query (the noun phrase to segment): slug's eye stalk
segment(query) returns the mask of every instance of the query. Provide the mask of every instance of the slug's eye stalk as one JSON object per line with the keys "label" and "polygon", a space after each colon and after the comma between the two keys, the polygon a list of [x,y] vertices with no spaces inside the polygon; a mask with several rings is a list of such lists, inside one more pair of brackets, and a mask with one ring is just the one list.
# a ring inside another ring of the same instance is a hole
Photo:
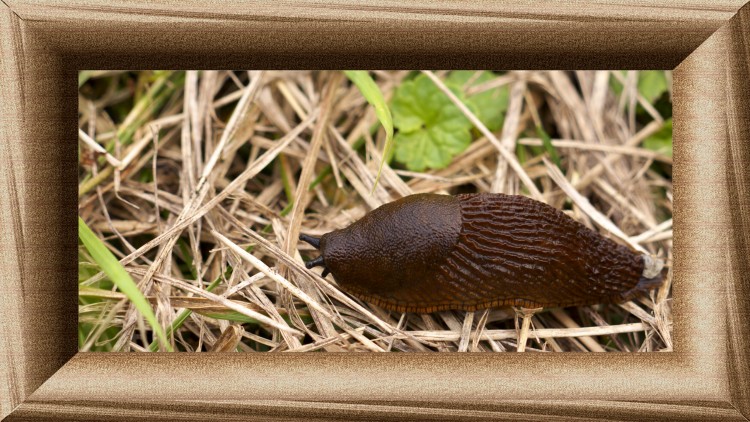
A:
{"label": "slug's eye stalk", "polygon": [[[311,269],[317,266],[322,266],[323,268],[322,277],[325,278],[330,272],[326,266],[323,256],[321,255],[313,260],[304,262],[307,269]],[[303,234],[300,234],[299,239],[311,245],[317,249],[320,250],[320,238],[317,238]]]}
{"label": "slug's eye stalk", "polygon": [[321,266],[324,268],[322,273],[322,277],[325,278],[330,271],[328,269],[325,264],[324,259],[321,255],[313,260],[304,262],[307,269],[311,269],[317,266]]}
{"label": "slug's eye stalk", "polygon": [[320,249],[320,238],[317,238],[303,234],[300,234],[299,239],[311,245],[317,249]]}
{"label": "slug's eye stalk", "polygon": [[311,269],[317,266],[321,266],[325,267],[325,263],[323,258],[324,257],[320,256],[310,261],[306,261],[305,264],[306,268]]}

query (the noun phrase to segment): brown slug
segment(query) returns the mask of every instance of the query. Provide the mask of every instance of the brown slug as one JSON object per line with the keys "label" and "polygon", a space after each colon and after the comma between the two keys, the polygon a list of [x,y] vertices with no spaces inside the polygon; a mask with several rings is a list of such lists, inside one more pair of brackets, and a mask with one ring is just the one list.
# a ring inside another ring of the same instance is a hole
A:
{"label": "brown slug", "polygon": [[299,238],[322,251],[319,257],[306,263],[307,268],[324,266],[323,277],[330,271],[341,289],[363,300],[393,311],[427,313],[449,309],[470,311],[498,306],[520,306],[530,308],[572,306],[626,301],[661,284],[663,264],[647,255],[643,255],[598,234],[553,207],[523,196],[484,193],[457,195],[415,194],[381,206],[349,226],[315,238],[302,234]]}

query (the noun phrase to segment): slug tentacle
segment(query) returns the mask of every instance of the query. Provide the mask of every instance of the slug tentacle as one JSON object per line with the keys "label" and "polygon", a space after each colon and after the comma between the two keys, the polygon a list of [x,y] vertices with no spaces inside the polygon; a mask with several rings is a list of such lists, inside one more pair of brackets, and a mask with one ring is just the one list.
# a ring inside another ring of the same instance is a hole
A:
{"label": "slug tentacle", "polygon": [[320,256],[310,261],[305,261],[305,265],[307,269],[311,269],[317,266],[321,266],[325,267],[325,262],[323,256]]}
{"label": "slug tentacle", "polygon": [[[331,272],[326,266],[325,261],[323,255],[320,255],[319,257],[313,260],[305,262],[306,268],[310,269],[316,266],[322,266],[323,268],[322,277],[324,278]],[[321,244],[321,240],[322,239],[303,234],[300,234],[299,239],[306,242],[314,247],[319,250]]]}
{"label": "slug tentacle", "polygon": [[309,244],[315,248],[320,250],[320,238],[316,238],[308,235],[303,234],[299,234],[299,239]]}

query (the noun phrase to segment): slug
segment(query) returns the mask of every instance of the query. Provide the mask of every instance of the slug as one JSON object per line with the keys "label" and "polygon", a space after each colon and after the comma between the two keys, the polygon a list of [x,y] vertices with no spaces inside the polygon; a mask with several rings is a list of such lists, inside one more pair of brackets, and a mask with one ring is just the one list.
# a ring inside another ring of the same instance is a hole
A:
{"label": "slug", "polygon": [[305,263],[307,268],[323,266],[323,278],[330,272],[342,290],[358,298],[389,310],[404,312],[429,313],[442,310],[474,310],[505,306],[540,308],[572,306],[626,301],[661,284],[663,263],[647,255],[643,255],[598,234],[553,207],[523,196],[484,193],[459,195],[417,194],[383,205],[344,229],[333,231],[317,238],[302,234],[299,238],[320,250],[321,256]]}

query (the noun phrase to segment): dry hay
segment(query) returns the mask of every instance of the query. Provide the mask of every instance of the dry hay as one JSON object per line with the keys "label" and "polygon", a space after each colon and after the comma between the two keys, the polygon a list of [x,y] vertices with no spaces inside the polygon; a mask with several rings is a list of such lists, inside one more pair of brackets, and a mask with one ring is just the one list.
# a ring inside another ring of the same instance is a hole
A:
{"label": "dry hay", "polygon": [[[79,100],[81,152],[79,213],[121,261],[153,305],[160,324],[169,328],[186,309],[193,310],[171,337],[177,349],[189,351],[538,351],[671,351],[671,270],[663,287],[649,297],[619,305],[602,305],[531,312],[524,309],[496,309],[474,312],[452,311],[423,315],[388,312],[339,291],[331,275],[324,279],[302,266],[302,258],[316,257],[317,252],[297,239],[300,232],[316,236],[347,226],[375,207],[413,193],[501,192],[526,194],[568,211],[573,218],[609,237],[663,257],[671,268],[672,244],[671,216],[672,212],[671,158],[641,147],[643,140],[660,129],[664,119],[636,90],[637,72],[616,73],[606,71],[552,72],[510,71],[481,86],[467,87],[467,95],[507,84],[511,98],[503,127],[495,133],[485,131],[446,168],[419,173],[385,166],[379,184],[372,192],[384,142],[384,130],[369,130],[378,122],[373,109],[340,72],[282,71],[184,71],[184,85],[167,78],[159,91],[148,73],[91,72]],[[89,324],[80,350],[147,351],[151,337],[149,329],[119,291],[101,288],[102,274],[80,280],[80,324]],[[516,146],[541,146],[541,139],[528,136],[539,123],[557,136],[552,142],[561,157],[564,174],[541,153],[518,163]],[[373,74],[387,100],[409,71],[377,71]],[[114,122],[109,113],[116,105],[126,103],[136,94],[124,121]],[[650,114],[650,123],[637,123],[633,114],[637,103]],[[246,314],[267,316],[274,325],[241,322]],[[618,77],[624,88],[619,96],[610,89],[609,79]],[[446,72],[427,73],[439,83]],[[667,172],[654,171],[654,162]],[[135,79],[135,87],[121,82]]]}

